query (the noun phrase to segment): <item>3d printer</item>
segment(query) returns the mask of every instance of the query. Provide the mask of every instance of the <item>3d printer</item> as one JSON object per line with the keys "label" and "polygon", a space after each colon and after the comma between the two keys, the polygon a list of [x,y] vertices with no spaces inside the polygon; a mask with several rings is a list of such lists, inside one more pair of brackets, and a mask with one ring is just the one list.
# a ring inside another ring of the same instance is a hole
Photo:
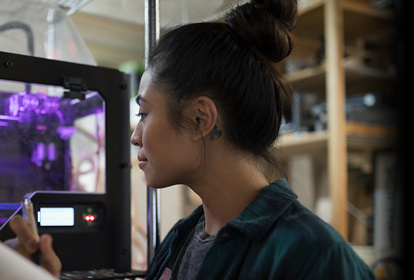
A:
{"label": "3d printer", "polygon": [[47,232],[53,234],[55,250],[62,262],[64,271],[96,269],[108,269],[118,273],[131,273],[130,179],[129,102],[128,77],[117,70],[0,52],[0,241],[13,237],[7,222],[11,216],[20,212],[20,201],[25,197],[30,197],[34,205],[39,233]]}

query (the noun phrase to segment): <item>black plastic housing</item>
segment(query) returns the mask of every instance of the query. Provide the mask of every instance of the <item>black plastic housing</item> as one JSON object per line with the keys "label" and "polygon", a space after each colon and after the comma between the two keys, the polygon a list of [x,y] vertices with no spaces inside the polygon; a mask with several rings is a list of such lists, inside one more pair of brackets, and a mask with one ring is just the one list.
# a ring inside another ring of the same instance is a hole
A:
{"label": "black plastic housing", "polygon": [[[35,212],[39,209],[39,205],[99,205],[104,209],[105,217],[102,227],[95,231],[77,232],[66,231],[64,228],[60,230],[52,230],[53,246],[63,265],[63,270],[108,269],[113,269],[117,272],[131,272],[131,233],[130,210],[130,146],[129,139],[130,135],[129,114],[129,77],[118,70],[21,55],[0,52],[0,79],[4,80],[55,86],[67,87],[68,77],[74,80],[81,79],[83,90],[85,85],[89,91],[97,91],[105,101],[105,125],[106,137],[105,141],[106,165],[106,194],[96,194],[65,192],[53,192],[37,191],[29,195],[33,203]],[[15,237],[7,221],[0,230],[0,241]],[[47,228],[39,228],[39,234],[47,232]],[[15,214],[20,212],[20,208]]]}

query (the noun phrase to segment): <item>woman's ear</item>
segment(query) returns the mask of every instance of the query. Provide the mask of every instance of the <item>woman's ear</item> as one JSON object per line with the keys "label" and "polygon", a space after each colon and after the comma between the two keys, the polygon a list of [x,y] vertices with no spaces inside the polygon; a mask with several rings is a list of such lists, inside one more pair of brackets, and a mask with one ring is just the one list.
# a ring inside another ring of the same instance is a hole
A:
{"label": "woman's ear", "polygon": [[213,130],[216,125],[217,119],[218,118],[216,105],[209,97],[203,96],[199,96],[193,104],[194,108],[193,115],[193,119],[196,125],[195,128],[195,132],[193,136],[193,140],[194,142],[198,141],[203,138],[207,135]]}

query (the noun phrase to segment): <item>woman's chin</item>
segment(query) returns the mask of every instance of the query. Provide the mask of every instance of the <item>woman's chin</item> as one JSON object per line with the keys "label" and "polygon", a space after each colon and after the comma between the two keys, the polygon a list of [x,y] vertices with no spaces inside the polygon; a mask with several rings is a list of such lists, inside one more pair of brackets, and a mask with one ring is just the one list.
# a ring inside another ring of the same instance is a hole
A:
{"label": "woman's chin", "polygon": [[150,181],[146,180],[147,185],[154,189],[161,189],[171,186],[176,184],[167,184],[159,182],[154,181]]}

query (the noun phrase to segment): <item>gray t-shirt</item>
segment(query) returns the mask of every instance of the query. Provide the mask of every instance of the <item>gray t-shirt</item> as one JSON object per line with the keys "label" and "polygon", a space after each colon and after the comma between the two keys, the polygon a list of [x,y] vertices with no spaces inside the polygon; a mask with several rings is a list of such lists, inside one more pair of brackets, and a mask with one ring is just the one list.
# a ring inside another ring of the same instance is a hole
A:
{"label": "gray t-shirt", "polygon": [[196,279],[197,274],[201,265],[203,259],[207,251],[212,245],[215,239],[215,236],[210,236],[205,232],[204,227],[205,223],[205,219],[204,215],[202,215],[193,231],[189,235],[181,248],[171,269],[169,280],[189,280]]}

